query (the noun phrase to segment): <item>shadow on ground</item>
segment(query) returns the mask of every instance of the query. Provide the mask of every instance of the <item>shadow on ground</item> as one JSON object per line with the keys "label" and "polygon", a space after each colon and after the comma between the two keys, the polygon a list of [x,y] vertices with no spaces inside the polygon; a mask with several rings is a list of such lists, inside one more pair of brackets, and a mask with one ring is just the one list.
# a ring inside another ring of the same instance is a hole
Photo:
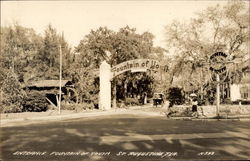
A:
{"label": "shadow on ground", "polygon": [[[231,121],[195,121],[167,120],[164,118],[141,118],[122,116],[118,116],[110,118],[72,120],[57,122],[51,122],[47,124],[35,124],[27,126],[9,127],[1,128],[1,159],[6,160],[63,160],[113,160],[157,160],[180,159],[207,159],[211,160],[216,159],[248,159],[250,146],[249,142],[249,130],[248,126],[249,122]],[[149,137],[153,135],[178,134],[216,133],[222,133],[226,135],[231,132],[235,132],[240,134],[239,136],[228,138],[203,138],[181,139],[156,139]],[[103,141],[103,138],[111,138],[117,136],[129,137],[136,135],[147,135],[149,138],[132,141]],[[129,155],[132,152],[178,152],[178,156],[143,156]],[[46,152],[46,154],[41,156],[37,155],[14,155],[20,152]],[[214,155],[198,155],[202,152],[214,152]],[[125,156],[118,156],[118,152],[126,152]],[[66,155],[60,152],[75,152]],[[248,137],[241,137],[241,134]],[[84,156],[83,152],[88,152]]]}

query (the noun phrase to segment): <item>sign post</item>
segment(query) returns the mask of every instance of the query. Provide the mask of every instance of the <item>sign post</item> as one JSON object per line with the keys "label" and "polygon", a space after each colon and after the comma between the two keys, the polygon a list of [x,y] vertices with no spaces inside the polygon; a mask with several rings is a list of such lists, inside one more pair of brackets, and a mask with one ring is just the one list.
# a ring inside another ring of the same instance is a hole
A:
{"label": "sign post", "polygon": [[217,98],[216,103],[216,116],[219,117],[219,113],[220,99],[220,85],[219,81],[220,83],[220,78],[219,74],[216,74],[216,95],[217,93],[216,100]]}
{"label": "sign post", "polygon": [[59,45],[60,53],[60,62],[59,77],[59,95],[58,104],[59,114],[61,114],[61,97],[62,93],[61,88],[62,84],[61,86],[62,82],[61,84],[62,78],[62,52],[61,45]]}
{"label": "sign post", "polygon": [[227,72],[226,69],[226,64],[225,66],[226,62],[227,54],[226,54],[222,52],[218,52],[214,53],[214,54],[210,56],[210,70],[214,73],[216,74],[216,116],[219,117],[219,113],[220,99],[220,83],[221,79],[220,78],[220,74],[222,74],[226,72]]}

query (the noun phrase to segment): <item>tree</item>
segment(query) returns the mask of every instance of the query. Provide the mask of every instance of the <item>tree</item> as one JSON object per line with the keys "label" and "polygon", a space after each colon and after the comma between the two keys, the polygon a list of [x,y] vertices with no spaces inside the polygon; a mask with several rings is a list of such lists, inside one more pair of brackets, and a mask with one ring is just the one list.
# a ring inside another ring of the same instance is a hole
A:
{"label": "tree", "polygon": [[[74,52],[78,53],[77,58],[76,65],[73,67],[82,71],[86,71],[84,68],[88,69],[89,74],[85,73],[87,77],[83,76],[78,76],[78,78],[82,77],[81,81],[79,85],[86,86],[86,82],[90,79],[94,80],[94,78],[98,76],[92,71],[98,71],[99,67],[101,61],[105,60],[113,66],[125,61],[138,58],[147,58],[156,57],[156,55],[150,54],[154,51],[153,42],[153,34],[146,32],[142,34],[137,34],[136,29],[127,27],[122,28],[117,32],[112,31],[105,27],[101,27],[95,31],[92,30],[80,43],[76,48]],[[119,98],[123,99],[131,95],[141,95],[143,91],[148,91],[152,90],[151,85],[153,82],[153,77],[147,74],[126,72],[125,73],[114,78],[112,83],[113,87],[113,97],[117,95]],[[81,87],[79,93],[80,95],[84,95],[83,93],[87,92],[86,87]],[[110,56],[106,55],[107,49],[111,54]],[[163,51],[158,48],[156,50],[160,53]],[[90,92],[96,94],[99,92]],[[115,90],[117,88],[120,90]],[[93,89],[97,87],[93,87]],[[136,89],[138,90],[131,90]]]}
{"label": "tree", "polygon": [[31,65],[32,69],[37,71],[37,75],[34,76],[35,79],[59,79],[59,56],[60,54],[59,45],[61,45],[63,60],[63,77],[65,77],[69,78],[67,69],[68,69],[72,61],[71,50],[63,35],[59,35],[56,30],[55,28],[54,28],[50,25],[49,24],[47,28],[46,28],[41,47],[38,53],[37,53],[35,61],[33,61],[34,65]]}
{"label": "tree", "polygon": [[41,47],[41,44],[42,40],[41,36],[37,35],[34,30],[29,28],[25,28],[17,24],[12,25],[14,26],[2,27],[1,28],[1,49],[0,64],[1,68],[10,69],[18,75],[18,79],[22,82],[24,82],[26,78],[24,76],[25,72],[27,72],[26,68],[33,63],[33,61],[35,58]]}
{"label": "tree", "polygon": [[9,71],[1,71],[0,76],[4,76],[4,78],[0,78],[0,80],[4,80],[0,82],[1,83],[0,93],[0,103],[1,107],[0,111],[3,112],[20,112],[22,111],[22,107],[23,99],[25,96],[26,95],[24,91],[22,90],[20,82],[18,80],[17,75],[11,70],[7,70]]}
{"label": "tree", "polygon": [[196,17],[191,19],[189,23],[182,23],[175,21],[166,27],[166,32],[167,42],[171,51],[175,52],[175,63],[171,65],[172,76],[171,83],[179,77],[178,83],[184,88],[192,84],[197,86],[193,88],[201,88],[210,82],[208,66],[205,64],[209,62],[209,57],[214,53],[220,51],[227,53],[230,61],[234,61],[236,59],[241,59],[248,54],[247,47],[249,43],[249,9],[244,1],[231,1],[225,6],[221,6],[217,5],[212,7],[209,7],[205,10],[197,14]]}
{"label": "tree", "polygon": [[[63,36],[57,34],[55,29],[50,25],[48,27],[45,32],[45,36],[43,37],[35,33],[34,29],[23,27],[17,24],[13,24],[15,25],[5,27],[1,27],[1,43],[0,66],[1,70],[0,75],[0,94],[1,98],[0,103],[11,111],[11,109],[16,112],[22,109],[21,101],[23,100],[23,92],[22,87],[34,80],[51,79],[58,79],[59,71],[59,49],[58,47],[61,43],[64,60],[63,65],[64,69],[69,67],[72,61],[71,50],[68,44],[65,40]],[[68,73],[67,69],[63,74],[64,77],[71,78],[66,74]]]}

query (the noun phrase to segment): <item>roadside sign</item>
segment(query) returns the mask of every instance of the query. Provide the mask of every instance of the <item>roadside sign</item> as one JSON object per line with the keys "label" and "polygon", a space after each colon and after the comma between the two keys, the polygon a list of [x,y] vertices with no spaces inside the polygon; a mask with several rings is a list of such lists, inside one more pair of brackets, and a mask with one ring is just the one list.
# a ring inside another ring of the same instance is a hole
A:
{"label": "roadside sign", "polygon": [[226,64],[227,54],[226,54],[222,52],[218,52],[214,53],[214,54],[210,56],[210,69],[211,71],[217,73],[215,74],[220,74],[226,72]]}

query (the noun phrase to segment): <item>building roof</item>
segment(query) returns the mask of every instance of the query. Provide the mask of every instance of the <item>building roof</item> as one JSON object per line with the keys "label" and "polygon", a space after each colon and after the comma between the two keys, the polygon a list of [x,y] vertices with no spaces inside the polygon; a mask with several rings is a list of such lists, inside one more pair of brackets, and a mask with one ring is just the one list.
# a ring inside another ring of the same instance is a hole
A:
{"label": "building roof", "polygon": [[[27,86],[29,87],[59,87],[60,85],[60,81],[58,80],[39,80],[41,81],[36,81],[32,82]],[[71,84],[69,80],[61,80],[61,86],[63,87],[67,85],[67,84]]]}

